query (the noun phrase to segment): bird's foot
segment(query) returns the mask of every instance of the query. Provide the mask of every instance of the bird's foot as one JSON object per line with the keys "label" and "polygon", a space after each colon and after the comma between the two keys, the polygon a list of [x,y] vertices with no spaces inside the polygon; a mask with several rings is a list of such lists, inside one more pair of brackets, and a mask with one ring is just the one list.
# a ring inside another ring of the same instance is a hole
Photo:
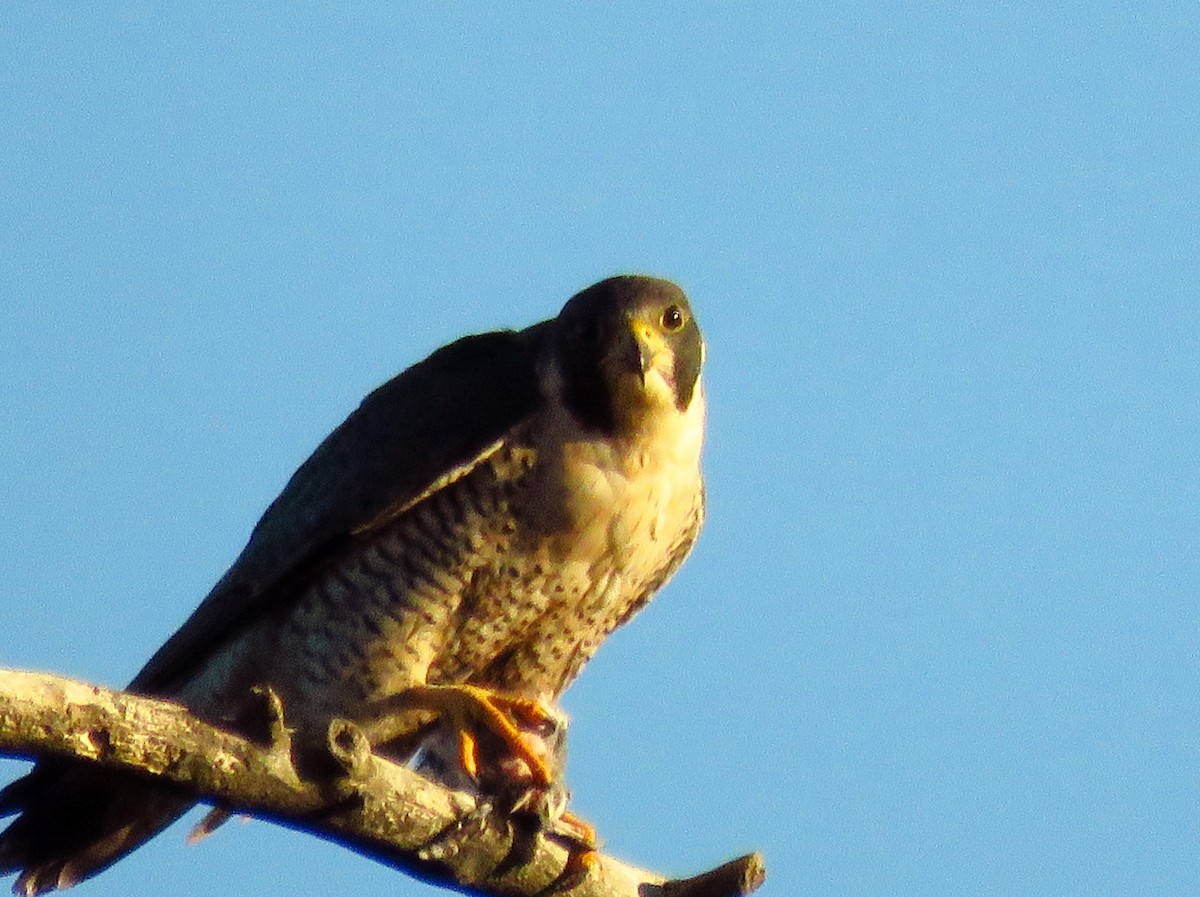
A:
{"label": "bird's foot", "polygon": [[[512,825],[513,845],[507,862],[519,865],[531,859],[539,838],[546,838],[567,849],[567,860],[551,891],[576,885],[599,863],[598,842],[594,827],[567,810],[570,794],[563,777],[566,760],[566,717],[557,710],[519,698],[516,709],[501,695],[500,708],[511,713],[510,720],[528,751],[513,751],[511,739],[502,738],[496,727],[478,726],[478,720],[467,730],[464,748],[462,717],[453,718],[446,712],[423,740],[417,770],[453,789],[467,792],[480,801],[479,811],[485,817],[494,810],[504,813]],[[540,776],[524,758],[530,752],[544,763],[548,776]]]}
{"label": "bird's foot", "polygon": [[534,787],[545,789],[554,784],[555,776],[538,738],[528,738],[526,733],[534,735],[543,730],[556,730],[565,724],[563,717],[545,702],[465,684],[415,686],[404,691],[398,698],[413,708],[436,712],[453,727],[457,741],[458,759],[462,769],[471,779],[479,781],[482,767],[480,738],[497,738],[507,754],[524,766],[523,773]]}
{"label": "bird's foot", "polygon": [[597,867],[600,861],[599,844],[595,828],[591,824],[569,811],[564,811],[546,828],[545,835],[560,843],[567,851],[567,859],[563,869],[556,881],[557,888],[569,889],[573,887]]}

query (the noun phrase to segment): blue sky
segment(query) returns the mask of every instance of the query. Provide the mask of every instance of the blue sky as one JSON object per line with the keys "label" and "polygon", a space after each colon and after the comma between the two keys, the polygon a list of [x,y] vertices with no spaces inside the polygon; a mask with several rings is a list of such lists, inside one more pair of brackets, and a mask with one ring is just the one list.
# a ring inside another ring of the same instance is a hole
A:
{"label": "blue sky", "polygon": [[[613,637],[567,695],[576,811],[595,822],[612,853],[670,873],[688,874],[755,847],[767,854],[770,894],[883,895],[1194,893],[1200,885],[1200,485],[1200,270],[1200,18],[1189,4],[817,4],[796,8],[724,4],[422,5],[210,4],[200,9],[132,3],[7,5],[0,15],[0,578],[0,663],[122,685],[210,588],[297,464],[373,386],[458,334],[548,318],[572,292],[612,272],[643,271],[675,278],[689,290],[707,340],[709,521],[692,559],[644,615]],[[255,821],[187,849],[178,826],[78,892],[113,895],[434,891],[336,847]]]}

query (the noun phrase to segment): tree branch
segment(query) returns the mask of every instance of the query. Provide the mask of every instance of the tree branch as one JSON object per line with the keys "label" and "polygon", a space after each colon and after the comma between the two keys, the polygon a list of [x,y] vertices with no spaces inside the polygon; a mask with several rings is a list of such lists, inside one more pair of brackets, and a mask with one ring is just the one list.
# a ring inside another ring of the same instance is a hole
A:
{"label": "tree branch", "polygon": [[0,669],[0,754],[31,759],[46,756],[71,757],[164,780],[231,811],[248,813],[331,840],[423,879],[465,891],[489,895],[588,897],[739,897],[756,889],[765,878],[761,857],[754,853],[692,878],[673,881],[604,856],[583,875],[563,876],[568,851],[548,838],[538,837],[531,850],[520,850],[507,818],[477,805],[467,794],[449,791],[405,767],[373,755],[361,734],[351,726],[334,724],[330,731],[330,754],[344,772],[319,782],[303,779],[296,770],[281,725],[272,744],[264,746],[201,721],[177,704],[107,689],[56,676]]}

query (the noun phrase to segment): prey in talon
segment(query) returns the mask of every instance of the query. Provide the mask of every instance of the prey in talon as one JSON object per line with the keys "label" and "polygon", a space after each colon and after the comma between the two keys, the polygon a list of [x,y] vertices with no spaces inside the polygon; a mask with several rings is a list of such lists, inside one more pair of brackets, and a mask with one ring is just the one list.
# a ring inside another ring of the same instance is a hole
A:
{"label": "prey in talon", "polygon": [[[423,740],[415,762],[416,770],[449,788],[468,794],[482,807],[504,813],[515,825],[517,835],[529,839],[526,854],[538,835],[554,840],[568,850],[568,873],[584,873],[595,859],[598,841],[593,827],[566,809],[571,795],[565,779],[567,748],[567,717],[559,710],[547,707],[538,715],[519,718],[518,731],[525,745],[520,753],[512,751],[507,742],[488,732],[466,740],[447,719],[440,720]],[[541,762],[530,766],[525,755],[532,754]],[[543,777],[542,768],[550,775]]]}
{"label": "prey in talon", "polygon": [[[133,679],[129,690],[174,701],[216,725],[234,716],[255,688],[277,695],[294,746],[323,745],[331,719],[344,719],[362,728],[375,752],[405,763],[440,728],[451,744],[425,754],[457,765],[476,791],[514,815],[531,814],[548,835],[594,845],[594,835],[565,810],[560,727],[550,709],[608,635],[648,602],[689,554],[705,509],[700,464],[704,428],[703,343],[689,300],[677,285],[651,277],[618,275],[574,294],[556,316],[528,327],[469,336],[443,347],[376,389],[315,450],[264,513],[239,557],[194,612]],[[0,835],[0,873],[17,873],[16,891],[30,895],[63,888],[94,875],[170,824],[194,804],[190,797],[149,781],[59,759],[48,759],[0,792],[0,814],[16,817]]]}
{"label": "prey in talon", "polygon": [[439,720],[423,740],[415,760],[415,769],[450,788],[486,801],[500,811],[511,814],[528,813],[548,822],[558,817],[565,808],[568,795],[563,784],[566,718],[556,711],[538,718],[514,719],[516,733],[521,742],[520,750],[514,750],[509,740],[489,731],[465,732],[446,717]]}

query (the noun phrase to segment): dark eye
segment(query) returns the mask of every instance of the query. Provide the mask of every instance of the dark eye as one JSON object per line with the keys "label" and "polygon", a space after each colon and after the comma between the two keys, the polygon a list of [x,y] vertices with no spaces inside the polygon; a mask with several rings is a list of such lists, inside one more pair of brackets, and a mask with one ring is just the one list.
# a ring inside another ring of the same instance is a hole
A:
{"label": "dark eye", "polygon": [[668,331],[677,331],[683,327],[685,322],[685,316],[682,310],[676,305],[671,305],[664,311],[661,319],[661,323],[664,329]]}

